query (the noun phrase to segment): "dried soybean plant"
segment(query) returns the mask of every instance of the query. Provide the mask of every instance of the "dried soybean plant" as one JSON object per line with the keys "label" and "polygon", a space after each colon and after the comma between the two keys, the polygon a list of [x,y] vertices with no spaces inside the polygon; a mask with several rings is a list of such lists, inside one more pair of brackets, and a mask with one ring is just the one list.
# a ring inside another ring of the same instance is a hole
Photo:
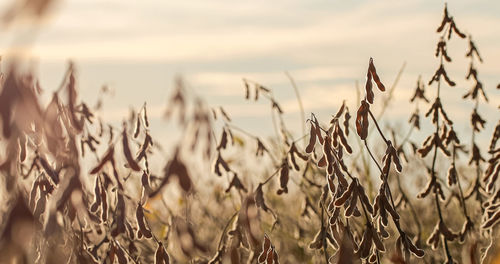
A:
{"label": "dried soybean plant", "polygon": [[[61,84],[53,94],[48,106],[43,107],[39,99],[43,91],[34,75],[20,71],[16,64],[10,65],[9,71],[2,80],[2,91],[0,95],[4,155],[1,166],[3,178],[8,194],[7,210],[4,215],[0,250],[10,260],[19,259],[26,263],[60,263],[64,261],[83,263],[113,262],[115,258],[120,263],[143,262],[170,263],[168,236],[158,236],[159,227],[171,229],[181,242],[188,239],[192,242],[179,244],[185,257],[196,251],[208,251],[196,236],[191,225],[179,216],[171,215],[169,220],[154,221],[155,226],[151,226],[151,216],[156,214],[148,204],[148,197],[155,198],[171,179],[176,178],[182,191],[188,193],[193,192],[193,182],[182,152],[193,153],[193,149],[175,147],[162,176],[154,176],[147,161],[152,154],[158,155],[158,146],[149,132],[149,122],[145,105],[119,128],[103,122],[87,104],[78,100],[75,66],[71,62]],[[211,127],[208,109],[198,102],[192,111],[181,109],[181,114],[188,115],[185,128],[197,128],[187,139],[197,141],[191,144],[197,146],[206,139],[204,154],[208,156],[211,151]],[[178,84],[177,93],[171,101],[178,107],[183,100],[182,89]],[[14,230],[29,232],[30,236],[21,238]],[[94,161],[85,152],[93,153],[98,162]],[[94,164],[88,172],[83,169],[87,164]],[[134,131],[128,129],[135,125]]]}
{"label": "dried soybean plant", "polygon": [[[479,179],[479,160],[477,160],[477,176],[468,195],[463,193],[460,174],[457,168],[458,154],[466,152],[465,148],[460,141],[453,127],[453,123],[446,113],[441,97],[441,85],[445,83],[452,87],[456,85],[448,75],[444,67],[444,63],[453,61],[447,52],[449,41],[454,34],[461,38],[467,37],[458,29],[453,17],[449,15],[446,4],[443,19],[437,30],[441,34],[435,54],[439,59],[439,68],[429,82],[429,86],[436,82],[436,89],[437,93],[431,107],[426,114],[426,117],[432,116],[431,120],[435,127],[435,131],[427,138],[418,152],[423,158],[432,152],[432,162],[429,171],[429,178],[426,188],[417,197],[425,199],[430,193],[433,197],[438,217],[437,222],[427,242],[435,250],[441,241],[446,257],[446,263],[456,263],[457,256],[453,257],[450,242],[457,240],[463,242],[468,234],[473,234],[474,222],[473,217],[467,209],[466,199],[475,192],[477,199],[482,202],[481,186]],[[451,157],[451,163],[447,175],[447,185],[452,187],[457,185],[459,205],[465,219],[461,231],[455,232],[450,229],[443,216],[448,203],[443,203],[445,196],[444,188],[437,167],[438,149],[447,157]],[[477,79],[477,73],[471,61],[471,67],[467,79],[472,76],[476,82],[475,88],[463,97],[471,96],[476,102],[476,107],[473,116],[473,125],[476,127],[478,122],[483,125],[482,119],[477,115],[477,95],[480,90],[486,99],[481,83]],[[468,163],[471,164],[475,159],[480,159],[479,150],[474,140],[474,133],[480,129],[475,127],[473,134],[473,145],[472,154],[474,158]],[[480,58],[477,50],[470,39],[470,50],[467,56],[472,56],[472,52]]]}
{"label": "dried soybean plant", "polygon": [[[474,101],[474,107],[471,116],[472,137],[470,151],[470,159],[468,165],[475,165],[475,178],[468,194],[465,194],[465,199],[474,195],[474,197],[478,202],[482,212],[484,211],[483,204],[484,188],[481,184],[481,164],[485,162],[485,160],[481,154],[481,150],[477,142],[477,133],[484,129],[486,122],[478,112],[479,108],[480,94],[485,102],[488,102],[488,98],[485,93],[482,82],[478,78],[478,71],[474,64],[475,59],[480,62],[483,61],[475,44],[472,40],[472,36],[469,35],[469,45],[466,57],[470,57],[470,64],[466,79],[474,82],[472,88],[462,97],[465,99],[469,98]],[[491,192],[491,190],[487,186],[486,191]],[[466,210],[465,205],[464,206],[464,210]]]}
{"label": "dried soybean plant", "polygon": [[[346,136],[349,130],[348,124],[350,115],[346,112],[344,122],[340,120],[346,107],[342,105],[340,109],[330,122],[331,126],[328,130],[323,129],[315,117],[310,120],[310,139],[309,144],[306,148],[306,153],[313,153],[317,142],[322,145],[323,155],[317,162],[318,167],[325,167],[326,183],[319,203],[322,211],[328,215],[328,228],[323,223],[310,247],[324,250],[326,262],[341,263],[346,250],[351,249],[350,256],[371,262],[381,263],[382,255],[387,249],[382,240],[390,238],[390,233],[386,230],[388,226],[390,217],[397,231],[396,248],[395,254],[405,261],[409,261],[411,252],[418,257],[423,257],[424,252],[416,246],[407,232],[403,231],[400,222],[400,216],[397,212],[388,179],[392,163],[399,173],[403,169],[397,153],[391,141],[387,140],[370,109],[370,104],[374,103],[373,80],[380,91],[385,91],[385,87],[379,77],[372,59],[370,59],[367,73],[366,94],[357,112],[355,123],[356,131],[362,140],[373,162],[380,171],[381,184],[373,205],[371,203],[362,182],[349,171],[345,161],[346,153],[352,153],[352,149],[347,140]],[[376,127],[387,148],[383,160],[383,169],[369,147],[367,141],[370,118]],[[327,257],[327,241],[332,244],[337,250],[331,258]],[[364,215],[365,224],[355,219]],[[327,199],[331,200],[326,207]],[[347,248],[344,243],[351,244]],[[350,179],[350,184],[345,176]],[[343,207],[344,213],[340,214]],[[342,126],[346,132],[342,131]]]}

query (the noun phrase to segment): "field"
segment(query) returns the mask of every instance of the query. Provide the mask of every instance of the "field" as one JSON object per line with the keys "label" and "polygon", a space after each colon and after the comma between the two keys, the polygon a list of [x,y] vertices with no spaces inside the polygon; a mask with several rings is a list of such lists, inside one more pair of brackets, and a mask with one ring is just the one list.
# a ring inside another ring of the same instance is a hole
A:
{"label": "field", "polygon": [[[148,102],[137,102],[121,123],[104,121],[100,115],[105,99],[112,92],[106,85],[99,91],[96,102],[85,102],[78,89],[78,62],[69,62],[58,87],[41,87],[36,73],[24,66],[22,59],[14,56],[2,62],[0,102],[0,161],[1,189],[0,263],[356,263],[500,263],[499,233],[500,211],[500,118],[499,85],[487,88],[481,80],[483,56],[472,35],[449,10],[445,4],[441,22],[437,20],[434,34],[437,40],[433,53],[437,64],[433,75],[417,77],[412,95],[404,103],[414,111],[402,126],[394,126],[388,113],[403,67],[392,85],[381,72],[383,57],[367,58],[355,110],[345,102],[324,120],[316,112],[305,113],[300,89],[292,74],[286,73],[299,110],[301,130],[294,131],[273,88],[243,75],[239,89],[246,102],[266,108],[273,123],[261,130],[274,132],[257,134],[239,126],[224,106],[212,106],[186,84],[186,80],[178,76],[162,111],[161,124],[149,116]],[[7,24],[24,15],[36,23],[43,19],[52,1],[35,0],[9,11],[2,22]],[[453,64],[451,40],[468,45],[463,55],[469,61],[462,76],[453,76],[446,71]],[[450,100],[462,101],[469,115],[455,121],[446,103]],[[164,124],[175,130],[176,137],[167,140],[151,130]],[[453,124],[470,118],[467,134],[458,133]],[[480,114],[483,104],[496,107],[496,115]],[[454,89],[455,98],[443,98],[443,91]],[[467,89],[456,83],[465,78]]]}

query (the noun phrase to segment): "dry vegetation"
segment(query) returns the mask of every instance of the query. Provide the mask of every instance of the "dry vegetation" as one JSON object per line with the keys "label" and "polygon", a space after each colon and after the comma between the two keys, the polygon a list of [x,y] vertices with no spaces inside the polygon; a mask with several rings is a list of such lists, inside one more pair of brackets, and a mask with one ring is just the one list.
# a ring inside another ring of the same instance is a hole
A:
{"label": "dry vegetation", "polygon": [[[484,120],[477,107],[489,101],[479,77],[477,65],[482,59],[471,37],[463,34],[445,7],[444,18],[437,31],[440,36],[435,54],[440,66],[427,84],[436,96],[425,94],[423,81],[419,78],[411,102],[416,104],[405,135],[401,136],[390,128],[382,128],[383,114],[376,117],[372,109],[378,103],[373,90],[388,91],[378,74],[373,60],[369,59],[364,95],[355,114],[344,105],[328,120],[318,120],[313,113],[305,122],[310,131],[294,140],[283,119],[283,112],[271,89],[248,79],[243,80],[246,100],[269,100],[277,133],[275,137],[265,138],[253,135],[235,126],[222,107],[210,108],[185,88],[181,79],[177,80],[165,112],[165,122],[174,122],[182,133],[182,138],[170,146],[161,146],[150,134],[146,103],[118,127],[104,123],[98,116],[101,104],[91,107],[78,99],[75,66],[70,64],[62,83],[45,107],[41,102],[42,89],[33,75],[22,71],[15,62],[9,65],[1,80],[0,106],[2,151],[0,168],[5,196],[1,217],[0,262],[13,263],[340,263],[492,263],[497,255],[497,224],[500,220],[500,189],[497,182],[500,171],[500,120]],[[472,100],[471,134],[458,136],[440,98],[440,91],[456,85],[444,66],[453,61],[448,55],[448,40],[453,37],[469,40],[470,71],[465,75],[472,88],[464,93],[463,100]],[[435,128],[422,144],[412,141],[412,134],[420,128],[420,101],[430,103],[430,108],[423,111]],[[486,123],[496,124],[489,146],[481,146],[476,139]],[[167,161],[163,170],[155,171],[149,162]],[[470,144],[462,143],[471,138]]]}

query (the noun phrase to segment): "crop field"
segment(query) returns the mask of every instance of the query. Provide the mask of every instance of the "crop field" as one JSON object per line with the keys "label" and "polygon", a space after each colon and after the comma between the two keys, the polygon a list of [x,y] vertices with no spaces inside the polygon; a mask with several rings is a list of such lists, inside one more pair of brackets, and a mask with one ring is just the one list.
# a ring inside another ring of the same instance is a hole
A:
{"label": "crop field", "polygon": [[[80,83],[79,60],[68,61],[56,87],[44,87],[37,70],[28,66],[15,41],[1,60],[0,87],[0,263],[275,263],[468,263],[500,263],[500,100],[500,65],[496,61],[495,87],[482,82],[483,61],[489,60],[474,37],[474,31],[453,14],[454,2],[446,3],[430,34],[436,41],[428,52],[434,66],[430,74],[423,73],[412,79],[413,87],[409,97],[397,96],[406,63],[392,79],[383,56],[365,57],[358,83],[352,85],[357,97],[341,98],[334,91],[330,94],[333,110],[325,114],[306,110],[303,90],[292,72],[282,74],[287,81],[287,94],[293,98],[294,114],[287,114],[290,103],[283,104],[279,90],[251,76],[239,76],[239,86],[232,87],[243,105],[260,109],[271,122],[261,120],[245,126],[225,104],[211,104],[209,96],[194,89],[189,78],[178,75],[170,81],[167,95],[159,109],[139,99],[116,121],[105,119],[107,98],[118,92],[105,84],[89,100],[80,92],[89,93]],[[1,23],[5,28],[16,24],[37,25],[49,17],[57,0],[23,0],[5,8]],[[402,109],[393,107],[393,102],[411,112],[402,122],[395,121]],[[447,69],[463,62],[461,75]],[[132,98],[145,92],[138,88],[127,92]],[[320,101],[325,94],[307,95]]]}

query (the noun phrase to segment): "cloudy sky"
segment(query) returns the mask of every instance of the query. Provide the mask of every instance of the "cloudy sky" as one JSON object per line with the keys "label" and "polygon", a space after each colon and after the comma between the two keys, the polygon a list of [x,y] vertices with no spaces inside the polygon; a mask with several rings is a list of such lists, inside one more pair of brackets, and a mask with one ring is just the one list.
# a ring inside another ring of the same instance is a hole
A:
{"label": "cloudy sky", "polygon": [[[378,71],[385,85],[390,87],[404,62],[406,66],[394,94],[395,99],[384,118],[393,124],[406,122],[414,107],[407,104],[419,75],[427,82],[439,64],[434,55],[435,45],[439,37],[435,31],[441,20],[444,2],[432,0],[420,1],[350,1],[296,0],[256,1],[203,0],[181,1],[147,0],[66,0],[59,3],[51,18],[42,26],[29,50],[37,64],[42,86],[47,90],[53,90],[59,84],[69,59],[75,60],[78,69],[81,98],[94,103],[98,89],[105,83],[115,90],[115,97],[106,99],[103,117],[109,120],[119,121],[127,114],[129,106],[140,107],[144,101],[148,102],[151,115],[159,121],[175,76],[182,75],[192,90],[203,97],[212,106],[224,106],[238,124],[252,131],[266,133],[272,130],[267,102],[245,102],[242,78],[255,80],[272,89],[283,107],[292,129],[300,129],[299,107],[285,71],[294,77],[300,89],[306,113],[315,112],[326,121],[345,99],[352,110],[357,106],[355,81],[363,85],[369,58],[373,57]],[[479,74],[491,99],[490,104],[480,108],[481,114],[498,117],[496,108],[500,103],[500,91],[494,89],[500,80],[500,1],[459,1],[449,2],[449,11],[462,31],[472,35],[484,59],[484,63],[478,66]],[[445,67],[458,86],[443,90],[445,104],[453,119],[457,120],[459,132],[470,134],[468,126],[472,104],[460,102],[460,98],[472,84],[464,79],[469,66],[465,56],[467,41],[452,37],[449,49],[453,62]],[[0,53],[7,53],[19,37],[20,25],[0,29]],[[434,95],[434,87],[427,87],[428,96]],[[489,122],[487,131],[488,137],[494,124]],[[6,7],[8,1],[1,1],[0,8]]]}

